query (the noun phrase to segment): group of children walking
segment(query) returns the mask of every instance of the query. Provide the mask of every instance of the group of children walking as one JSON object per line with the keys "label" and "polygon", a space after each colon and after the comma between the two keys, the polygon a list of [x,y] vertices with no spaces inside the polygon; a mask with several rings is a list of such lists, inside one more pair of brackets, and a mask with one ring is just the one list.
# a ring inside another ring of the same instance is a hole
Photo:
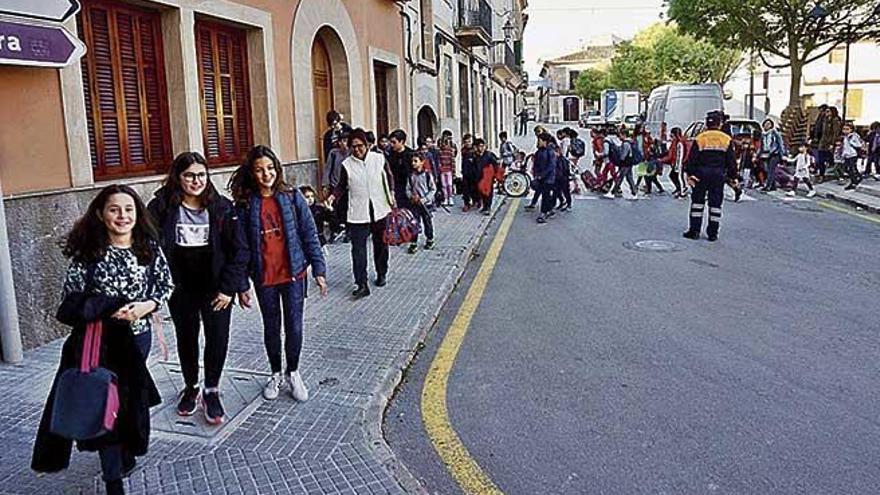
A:
{"label": "group of children walking", "polygon": [[[35,444],[32,468],[45,473],[67,468],[73,439],[81,449],[98,451],[108,494],[123,493],[122,478],[135,468],[135,457],[146,454],[149,432],[149,408],[159,402],[158,392],[144,365],[151,346],[154,316],[166,303],[173,320],[184,385],[177,399],[177,413],[182,416],[194,415],[200,406],[207,423],[218,424],[226,419],[219,386],[229,344],[231,312],[236,297],[243,308],[252,305],[251,284],[262,314],[265,346],[272,373],[263,390],[265,399],[276,399],[285,382],[294,399],[305,402],[309,395],[299,369],[303,335],[303,312],[309,272],[323,295],[327,293],[326,262],[306,197],[285,182],[280,161],[269,147],[255,146],[229,183],[232,200],[218,194],[204,156],[194,151],[177,155],[163,184],[146,207],[132,187],[115,184],[102,189],[67,236],[63,253],[71,260],[63,289],[65,320],[75,328],[65,344],[59,375],[67,368],[79,366],[79,356],[93,321],[113,330],[121,324],[130,330],[104,333],[101,365],[113,372],[118,382],[120,406],[114,430],[94,440],[62,437],[53,427],[53,400],[58,380],[53,384]],[[204,337],[204,378],[199,382],[199,328]]]}

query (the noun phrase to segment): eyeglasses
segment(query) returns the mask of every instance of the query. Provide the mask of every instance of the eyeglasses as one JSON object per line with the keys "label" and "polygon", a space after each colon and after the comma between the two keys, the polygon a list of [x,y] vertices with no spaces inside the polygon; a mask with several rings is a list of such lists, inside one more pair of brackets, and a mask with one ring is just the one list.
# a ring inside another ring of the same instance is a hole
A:
{"label": "eyeglasses", "polygon": [[366,149],[366,145],[364,144],[355,144],[351,146],[354,149]]}
{"label": "eyeglasses", "polygon": [[195,173],[190,172],[186,172],[180,175],[185,180],[189,182],[196,182],[197,180],[203,182],[207,180],[207,172]]}

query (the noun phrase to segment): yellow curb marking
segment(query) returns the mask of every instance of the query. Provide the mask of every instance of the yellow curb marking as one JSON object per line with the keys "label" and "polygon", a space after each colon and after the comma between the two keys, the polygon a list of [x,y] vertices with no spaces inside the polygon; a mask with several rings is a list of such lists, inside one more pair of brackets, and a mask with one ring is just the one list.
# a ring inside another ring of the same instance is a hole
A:
{"label": "yellow curb marking", "polygon": [[851,211],[851,210],[846,208],[822,201],[817,202],[820,206],[866,220],[872,222],[876,223],[880,223],[880,218],[874,217],[867,215]]}
{"label": "yellow curb marking", "polygon": [[453,368],[457,355],[487,286],[516,213],[520,200],[514,199],[493,241],[485,255],[484,260],[455,318],[439,348],[426,377],[421,400],[422,420],[434,447],[450,473],[466,494],[499,494],[503,493],[476,462],[463,444],[452,426],[447,407],[447,385],[449,375]]}

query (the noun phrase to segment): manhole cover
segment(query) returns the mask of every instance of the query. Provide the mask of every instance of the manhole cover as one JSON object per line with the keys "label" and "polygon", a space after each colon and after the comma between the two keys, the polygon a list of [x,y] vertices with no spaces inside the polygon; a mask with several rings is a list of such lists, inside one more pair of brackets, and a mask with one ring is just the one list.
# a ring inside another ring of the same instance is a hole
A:
{"label": "manhole cover", "polygon": [[222,400],[226,415],[224,422],[219,425],[210,425],[205,421],[201,406],[195,415],[188,417],[178,416],[176,409],[178,393],[183,381],[178,363],[162,362],[158,367],[154,367],[151,371],[164,401],[161,406],[151,412],[153,429],[164,433],[180,435],[208,440],[215,438],[229,427],[237,424],[253,411],[255,401],[262,401],[262,389],[267,378],[266,373],[232,369],[225,369],[221,379]]}
{"label": "manhole cover", "polygon": [[670,241],[658,240],[638,240],[636,241],[629,241],[624,243],[624,247],[632,250],[644,252],[670,252],[682,250],[683,247]]}

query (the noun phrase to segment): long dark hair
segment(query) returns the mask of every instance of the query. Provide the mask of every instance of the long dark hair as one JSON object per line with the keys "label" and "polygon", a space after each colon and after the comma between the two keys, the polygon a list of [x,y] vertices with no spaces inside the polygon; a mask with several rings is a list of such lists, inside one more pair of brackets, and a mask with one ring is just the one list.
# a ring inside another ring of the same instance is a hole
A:
{"label": "long dark hair", "polygon": [[126,194],[133,199],[136,211],[136,221],[132,233],[132,251],[137,258],[140,265],[147,265],[152,262],[158,248],[158,234],[152,218],[138,194],[130,186],[113,184],[102,189],[89,205],[85,214],[76,222],[63,241],[62,252],[64,256],[83,263],[95,263],[104,257],[110,242],[109,235],[102,217],[103,210],[110,196],[117,194]]}
{"label": "long dark hair", "polygon": [[232,175],[227,186],[233,197],[236,203],[247,203],[251,197],[260,195],[260,188],[255,179],[253,170],[255,162],[261,158],[268,158],[273,162],[276,173],[276,180],[273,186],[273,191],[277,192],[288,189],[284,179],[281,163],[276,154],[268,147],[264,145],[256,145],[249,151],[244,164],[239,167]]}
{"label": "long dark hair", "polygon": [[203,192],[198,197],[200,203],[203,208],[209,206],[215,199],[218,193],[212,182],[206,160],[199,152],[182,152],[174,160],[164,181],[164,185],[168,192],[169,196],[169,203],[174,206],[179,205],[182,201],[185,194],[182,187],[180,177],[188,168],[194,164],[199,164],[204,166],[206,171],[206,186]]}

